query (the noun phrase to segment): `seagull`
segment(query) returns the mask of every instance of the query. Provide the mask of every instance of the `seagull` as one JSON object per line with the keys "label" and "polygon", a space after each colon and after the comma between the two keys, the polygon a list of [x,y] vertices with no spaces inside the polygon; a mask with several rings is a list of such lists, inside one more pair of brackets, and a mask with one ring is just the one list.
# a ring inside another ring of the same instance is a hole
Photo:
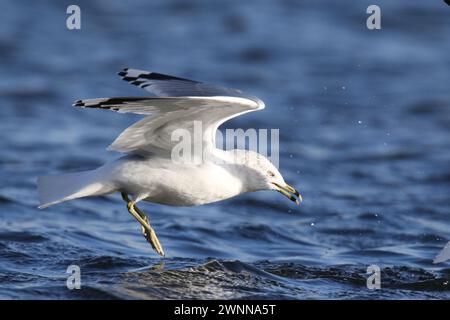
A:
{"label": "seagull", "polygon": [[[130,214],[140,223],[142,232],[145,238],[160,256],[166,255],[146,213],[137,207],[137,202],[144,201],[173,206],[196,206],[224,200],[244,193],[262,190],[276,190],[298,205],[302,200],[300,193],[293,187],[286,183],[278,169],[264,156],[254,151],[237,149],[227,150],[216,148],[215,139],[217,128],[229,119],[251,112],[264,109],[265,105],[260,99],[246,94],[239,90],[148,71],[126,68],[117,74],[124,80],[151,93],[149,97],[120,97],[77,100],[72,106],[83,108],[94,108],[141,115],[145,117],[124,130],[107,149],[122,152],[123,156],[94,170],[37,177],[37,182],[40,204],[39,209],[66,201],[84,197],[99,196],[120,192]],[[194,136],[194,121],[202,123],[200,138],[190,142],[193,146],[197,142],[203,149],[201,162],[185,161],[174,161],[172,150],[179,143],[172,138],[173,131],[180,129]]]}

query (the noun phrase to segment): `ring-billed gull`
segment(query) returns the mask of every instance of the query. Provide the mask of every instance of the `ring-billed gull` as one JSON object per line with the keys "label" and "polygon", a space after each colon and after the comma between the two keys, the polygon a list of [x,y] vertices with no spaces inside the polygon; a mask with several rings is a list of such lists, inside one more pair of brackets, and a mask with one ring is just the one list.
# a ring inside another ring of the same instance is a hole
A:
{"label": "ring-billed gull", "polygon": [[[118,74],[126,81],[155,94],[151,97],[125,97],[78,100],[73,105],[77,107],[106,109],[124,113],[133,113],[146,116],[122,132],[108,149],[126,153],[124,157],[108,163],[95,170],[57,175],[43,176],[38,178],[38,189],[41,208],[77,198],[102,195],[120,192],[128,210],[141,225],[144,236],[158,254],[164,255],[164,251],[147,217],[136,205],[141,200],[162,204],[177,206],[190,206],[206,204],[230,198],[246,192],[262,190],[276,190],[297,204],[302,200],[298,191],[286,183],[277,168],[265,157],[253,151],[247,150],[224,150],[216,148],[215,141],[216,129],[224,122],[245,113],[263,109],[265,105],[261,100],[237,90],[147,71],[126,68]],[[191,144],[200,143],[202,151],[202,162],[174,162],[172,151],[176,144],[171,134],[178,129],[193,135],[195,120],[203,125],[200,139],[194,139]]]}

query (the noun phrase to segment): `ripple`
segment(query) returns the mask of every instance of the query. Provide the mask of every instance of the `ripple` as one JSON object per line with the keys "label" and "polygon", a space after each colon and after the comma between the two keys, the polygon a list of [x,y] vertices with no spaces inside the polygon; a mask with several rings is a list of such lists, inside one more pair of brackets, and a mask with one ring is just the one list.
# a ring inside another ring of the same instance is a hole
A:
{"label": "ripple", "polygon": [[37,234],[26,232],[15,232],[11,231],[9,232],[0,232],[0,241],[5,242],[11,241],[16,242],[41,242],[46,241],[49,239],[44,236]]}

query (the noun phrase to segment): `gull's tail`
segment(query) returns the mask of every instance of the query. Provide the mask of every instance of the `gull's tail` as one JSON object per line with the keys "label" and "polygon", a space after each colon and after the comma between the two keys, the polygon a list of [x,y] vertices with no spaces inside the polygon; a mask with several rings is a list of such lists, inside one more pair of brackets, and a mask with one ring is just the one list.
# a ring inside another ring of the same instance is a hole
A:
{"label": "gull's tail", "polygon": [[40,204],[39,208],[44,208],[61,202],[83,197],[105,194],[114,191],[106,184],[98,181],[98,175],[96,170],[88,171],[71,173],[58,175],[42,176],[38,178],[37,182]]}

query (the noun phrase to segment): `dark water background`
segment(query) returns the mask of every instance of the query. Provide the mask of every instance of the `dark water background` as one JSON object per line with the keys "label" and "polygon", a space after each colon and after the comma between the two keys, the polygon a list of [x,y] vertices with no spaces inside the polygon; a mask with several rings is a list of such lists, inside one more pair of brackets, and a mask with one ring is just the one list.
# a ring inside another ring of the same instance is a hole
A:
{"label": "dark water background", "polygon": [[[0,298],[57,299],[124,298],[264,298],[287,299],[323,298],[328,299],[449,299],[450,264],[432,265],[432,259],[450,238],[450,53],[450,8],[442,1],[376,1],[382,8],[382,30],[370,31],[365,27],[367,1],[77,1],[82,11],[82,30],[69,32],[65,25],[67,1],[4,1],[0,5]],[[276,193],[260,192],[201,207],[179,208],[145,204],[168,256],[161,260],[143,239],[138,225],[127,212],[119,195],[74,201],[38,211],[35,178],[41,174],[91,169],[119,156],[104,149],[136,117],[95,110],[72,109],[73,99],[146,94],[119,80],[115,73],[124,67],[147,69],[242,89],[263,99],[268,107],[262,112],[249,114],[226,123],[229,128],[280,128],[281,140],[280,168],[285,178],[303,192],[304,204],[298,208]],[[66,269],[71,263],[81,266],[82,290],[66,289]],[[366,288],[366,267],[372,264],[381,266],[381,290],[371,291]]]}

